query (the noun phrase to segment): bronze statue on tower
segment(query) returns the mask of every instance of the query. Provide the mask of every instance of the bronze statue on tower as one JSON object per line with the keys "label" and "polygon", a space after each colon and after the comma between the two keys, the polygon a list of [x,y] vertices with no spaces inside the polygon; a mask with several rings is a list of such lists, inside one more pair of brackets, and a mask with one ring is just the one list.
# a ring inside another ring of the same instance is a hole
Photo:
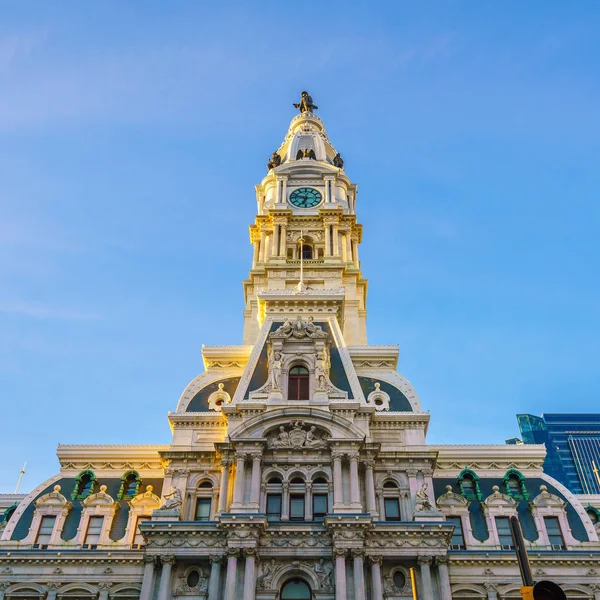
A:
{"label": "bronze statue on tower", "polygon": [[314,104],[311,96],[304,90],[301,95],[301,101],[298,103],[294,103],[293,106],[299,109],[300,113],[307,112],[313,112],[319,107]]}

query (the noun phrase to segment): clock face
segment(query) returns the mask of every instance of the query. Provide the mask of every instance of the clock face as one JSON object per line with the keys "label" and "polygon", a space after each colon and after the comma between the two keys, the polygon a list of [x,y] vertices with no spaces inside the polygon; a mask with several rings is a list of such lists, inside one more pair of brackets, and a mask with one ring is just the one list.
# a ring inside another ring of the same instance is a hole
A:
{"label": "clock face", "polygon": [[318,190],[311,188],[303,187],[293,191],[290,196],[290,202],[295,206],[301,208],[311,208],[316,206],[322,202],[322,195]]}

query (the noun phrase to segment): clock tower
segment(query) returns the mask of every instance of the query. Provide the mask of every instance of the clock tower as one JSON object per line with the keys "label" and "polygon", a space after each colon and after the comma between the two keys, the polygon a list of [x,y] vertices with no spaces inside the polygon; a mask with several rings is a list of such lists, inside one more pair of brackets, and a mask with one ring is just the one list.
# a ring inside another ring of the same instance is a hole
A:
{"label": "clock tower", "polygon": [[359,263],[358,247],[362,239],[362,227],[356,220],[357,187],[345,173],[343,161],[327,135],[323,121],[314,112],[316,105],[303,102],[297,106],[301,111],[291,122],[285,139],[268,163],[268,173],[256,187],[257,215],[254,224],[250,226],[250,240],[254,247],[252,266],[249,276],[244,282],[245,309],[244,344],[254,344],[266,316],[289,317],[305,313],[336,317],[348,345],[366,345],[366,310],[367,280],[363,279]]}

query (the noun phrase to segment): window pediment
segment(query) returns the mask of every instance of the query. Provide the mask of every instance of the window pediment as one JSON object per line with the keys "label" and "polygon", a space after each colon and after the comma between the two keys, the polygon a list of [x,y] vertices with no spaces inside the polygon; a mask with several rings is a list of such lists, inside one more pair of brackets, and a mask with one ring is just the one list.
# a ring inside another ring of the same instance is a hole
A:
{"label": "window pediment", "polygon": [[35,508],[54,507],[58,509],[70,510],[72,508],[72,504],[60,493],[61,489],[61,485],[55,485],[52,492],[44,495],[34,502]]}
{"label": "window pediment", "polygon": [[102,485],[99,492],[91,495],[85,498],[82,503],[85,508],[104,507],[114,507],[114,511],[118,509],[119,505],[110,495],[106,493],[107,486]]}
{"label": "window pediment", "polygon": [[532,504],[537,507],[553,507],[558,508],[562,510],[567,507],[567,503],[557,496],[548,492],[547,490],[547,486],[543,485],[540,488],[540,493],[533,499]]}

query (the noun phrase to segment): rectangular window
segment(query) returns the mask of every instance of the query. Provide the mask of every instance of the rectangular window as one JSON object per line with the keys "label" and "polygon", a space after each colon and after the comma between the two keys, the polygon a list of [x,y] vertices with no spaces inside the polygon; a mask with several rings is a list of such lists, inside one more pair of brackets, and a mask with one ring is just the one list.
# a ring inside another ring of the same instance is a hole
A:
{"label": "rectangular window", "polygon": [[463,535],[461,517],[446,517],[446,521],[448,525],[454,525],[454,529],[451,540],[450,545],[451,549],[457,550],[461,549],[465,549],[465,544]]}
{"label": "rectangular window", "polygon": [[294,494],[290,496],[290,520],[300,521],[305,519],[305,499],[304,495],[298,495]]}
{"label": "rectangular window", "polygon": [[496,527],[499,539],[499,542],[503,549],[514,549],[513,544],[509,521],[509,517],[496,517],[495,519]]}
{"label": "rectangular window", "polygon": [[141,545],[145,543],[144,539],[140,531],[139,526],[142,521],[150,520],[150,516],[143,516],[137,518],[136,523],[135,533],[133,541],[133,545]]}
{"label": "rectangular window", "polygon": [[328,511],[328,496],[325,494],[313,494],[313,519],[316,521],[323,521]]}
{"label": "rectangular window", "polygon": [[267,519],[270,521],[279,521],[281,518],[281,514],[282,498],[281,494],[267,494]]}
{"label": "rectangular window", "polygon": [[52,534],[56,520],[56,516],[43,516],[41,520],[40,526],[37,537],[36,543],[41,546],[42,545],[47,546],[50,542]]}
{"label": "rectangular window", "polygon": [[401,519],[400,515],[399,500],[396,498],[384,498],[385,516],[385,521],[400,521]]}
{"label": "rectangular window", "polygon": [[198,498],[196,504],[195,521],[209,521],[210,519],[211,504],[212,500],[211,498]]}
{"label": "rectangular window", "polygon": [[564,550],[565,546],[561,531],[560,525],[559,521],[557,517],[544,517],[544,521],[549,540],[553,550]]}
{"label": "rectangular window", "polygon": [[93,546],[97,546],[100,540],[100,537],[104,520],[104,516],[92,516],[89,520],[88,527],[85,540],[85,544]]}

